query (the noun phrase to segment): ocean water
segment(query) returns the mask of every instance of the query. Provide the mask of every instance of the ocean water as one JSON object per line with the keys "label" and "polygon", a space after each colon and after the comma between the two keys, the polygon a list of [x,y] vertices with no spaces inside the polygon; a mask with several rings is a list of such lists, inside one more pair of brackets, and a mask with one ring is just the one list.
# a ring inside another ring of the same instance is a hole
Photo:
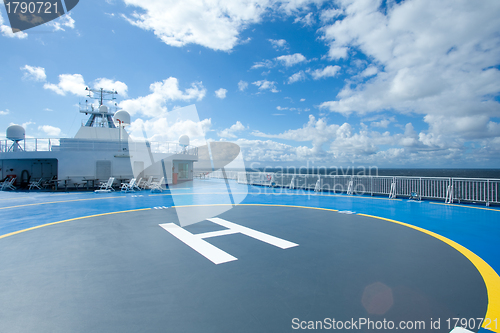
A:
{"label": "ocean water", "polygon": [[321,168],[317,169],[304,167],[302,168],[283,168],[247,169],[248,173],[254,171],[272,172],[295,173],[302,174],[353,175],[382,176],[399,176],[422,177],[441,177],[464,178],[479,178],[500,179],[500,169],[431,169],[417,168],[413,169],[395,168],[353,168],[349,167],[345,168]]}

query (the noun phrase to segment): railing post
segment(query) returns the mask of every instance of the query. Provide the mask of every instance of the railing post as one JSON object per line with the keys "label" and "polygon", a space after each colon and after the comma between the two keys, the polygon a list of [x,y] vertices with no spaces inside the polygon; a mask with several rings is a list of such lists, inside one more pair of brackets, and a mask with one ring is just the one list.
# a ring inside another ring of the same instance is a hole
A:
{"label": "railing post", "polygon": [[371,192],[371,196],[373,196],[373,176],[370,176],[370,182]]}
{"label": "railing post", "polygon": [[489,186],[490,182],[489,184],[489,180],[488,178],[486,186],[487,190],[486,206],[489,206],[490,190]]}

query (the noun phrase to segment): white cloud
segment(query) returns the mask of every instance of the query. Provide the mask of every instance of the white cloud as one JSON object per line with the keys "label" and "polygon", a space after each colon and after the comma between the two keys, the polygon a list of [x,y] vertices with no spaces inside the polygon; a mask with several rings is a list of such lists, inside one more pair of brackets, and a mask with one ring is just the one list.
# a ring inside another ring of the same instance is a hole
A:
{"label": "white cloud", "polygon": [[268,39],[269,43],[270,41],[272,45],[276,50],[283,50],[288,48],[287,43],[285,39],[281,39],[277,40],[273,39]]}
{"label": "white cloud", "polygon": [[242,80],[241,79],[238,83],[238,87],[239,91],[243,91],[247,89],[248,87],[248,83]]}
{"label": "white cloud", "polygon": [[334,77],[338,72],[341,69],[340,66],[334,65],[330,65],[322,69],[318,69],[310,72],[314,80],[318,80],[322,78],[329,77]]}
{"label": "white cloud", "polygon": [[[411,0],[400,2],[388,2],[386,15],[379,10],[380,0],[346,0],[338,2],[343,15],[334,22],[323,27],[320,32],[330,48],[329,57],[333,59],[352,57],[354,62],[360,52],[372,63],[358,75],[368,80],[349,80],[335,99],[322,103],[320,108],[341,114],[379,112],[383,110],[393,110],[402,114],[413,113],[422,115],[429,129],[418,134],[420,142],[428,146],[443,149],[450,159],[452,149],[465,149],[464,144],[469,140],[493,140],[498,137],[497,124],[491,119],[499,116],[499,103],[495,98],[500,92],[500,72],[498,68],[500,56],[500,19],[500,2],[492,0],[476,3],[448,0],[439,1],[425,0]],[[435,156],[428,152],[426,156]]]}
{"label": "white cloud", "polygon": [[105,90],[115,90],[119,95],[123,97],[127,97],[128,90],[128,86],[124,83],[120,81],[115,81],[110,79],[104,78],[100,78],[96,80],[95,80],[93,84],[93,88],[98,89],[102,88]]}
{"label": "white cloud", "polygon": [[360,75],[363,77],[369,77],[375,75],[379,72],[376,66],[368,66]]}
{"label": "white cloud", "polygon": [[169,142],[177,142],[179,137],[182,135],[188,135],[190,138],[190,144],[199,146],[206,144],[206,141],[203,139],[212,126],[210,118],[199,121],[189,120],[177,120],[174,122],[169,123],[166,116],[163,116],[148,120],[137,119],[131,123],[131,124],[127,129],[132,139],[140,140],[144,139],[143,132],[147,133],[149,141]]}
{"label": "white cloud", "polygon": [[259,23],[269,4],[268,0],[243,2],[235,1],[209,1],[201,2],[193,0],[180,1],[154,0],[147,1],[139,0],[124,0],[126,4],[141,8],[141,12],[132,14],[132,18],[128,18],[129,22],[143,29],[152,31],[165,43],[172,46],[182,46],[188,44],[198,44],[216,50],[229,51],[237,44],[240,32],[248,25],[252,23]]}
{"label": "white cloud", "polygon": [[29,121],[28,122],[22,123],[21,126],[26,130],[29,125],[37,124],[35,122]]}
{"label": "white cloud", "polygon": [[57,127],[55,127],[48,125],[42,125],[44,126],[39,126],[38,129],[39,130],[43,131],[46,135],[56,137],[60,135],[61,131],[61,129]]}
{"label": "white cloud", "polygon": [[4,110],[6,111],[1,111],[0,109],[0,114],[1,116],[8,115],[10,113],[9,109]]}
{"label": "white cloud", "polygon": [[288,84],[291,84],[295,82],[304,80],[306,79],[306,75],[304,71],[300,71],[294,74],[288,78]]}
{"label": "white cloud", "polygon": [[301,98],[300,101],[300,102],[304,102],[306,99],[305,98]]}
{"label": "white cloud", "polygon": [[240,33],[249,26],[261,22],[265,14],[275,12],[280,14],[291,15],[305,9],[312,3],[318,5],[325,0],[287,0],[283,1],[269,0],[257,0],[235,1],[230,0],[208,1],[187,0],[183,1],[169,0],[124,0],[125,4],[139,8],[139,12],[135,12],[129,17],[125,17],[130,23],[145,30],[151,31],[166,44],[179,47],[188,44],[196,44],[216,50],[229,51],[240,43]]}
{"label": "white cloud", "polygon": [[373,122],[370,124],[372,127],[387,128],[391,121],[387,119],[383,119],[377,122]]}
{"label": "white cloud", "polygon": [[45,83],[43,88],[51,90],[60,95],[66,95],[67,92],[80,96],[86,96],[86,92],[85,89],[87,86],[82,75],[80,74],[60,74],[59,77],[59,84]]}
{"label": "white cloud", "polygon": [[303,17],[297,17],[294,21],[294,23],[300,23],[304,26],[312,26],[315,22],[312,11],[307,14]]}
{"label": "white cloud", "polygon": [[26,66],[19,68],[24,72],[24,76],[22,76],[26,79],[42,82],[46,80],[46,76],[45,69],[42,67],[35,67],[27,65],[24,65]]}
{"label": "white cloud", "polygon": [[74,29],[75,25],[75,21],[74,20],[71,16],[71,12],[67,14],[62,16],[55,20],[48,23],[46,24],[53,27],[54,27],[54,31],[65,31],[64,27]]}
{"label": "white cloud", "polygon": [[265,60],[261,62],[257,62],[250,68],[252,69],[256,69],[265,67],[266,68],[270,68],[274,66],[274,63],[272,61],[268,60]]}
{"label": "white cloud", "polygon": [[331,21],[337,17],[343,14],[343,12],[341,9],[331,8],[332,9],[328,9],[321,12],[320,16],[320,20],[325,23]]}
{"label": "white cloud", "polygon": [[[490,139],[480,142],[483,148],[469,155],[465,154],[467,149],[463,147],[463,142],[457,141],[451,144],[442,137],[423,132],[417,133],[411,123],[407,123],[404,127],[404,133],[391,134],[387,131],[371,131],[362,122],[359,129],[348,123],[338,124],[328,124],[327,119],[323,118],[318,119],[310,114],[309,121],[300,128],[290,130],[276,134],[268,134],[253,130],[252,135],[268,139],[267,141],[239,139],[235,142],[239,144],[247,161],[267,162],[276,167],[287,165],[297,165],[297,163],[316,162],[315,166],[334,166],[351,165],[355,163],[359,165],[384,167],[395,166],[441,166],[446,167],[462,165],[467,162],[472,166],[476,165],[480,161],[494,158],[498,159],[500,138]],[[273,139],[305,143],[301,146],[296,146],[273,141]],[[500,131],[500,124],[490,124],[491,131]],[[393,122],[392,118],[381,115],[379,119],[386,119]],[[280,113],[275,115],[284,115]]]}
{"label": "white cloud", "polygon": [[292,55],[285,55],[275,58],[278,62],[281,62],[284,66],[289,67],[290,67],[299,63],[307,61],[306,57],[299,53],[296,53]]}
{"label": "white cloud", "polygon": [[246,129],[244,125],[239,121],[238,121],[230,127],[223,130],[217,133],[219,137],[226,138],[236,138],[237,136],[235,133],[242,131]]}
{"label": "white cloud", "polygon": [[11,38],[16,38],[23,39],[27,37],[28,35],[27,33],[23,32],[21,32],[13,33],[11,27],[6,25],[4,25],[4,20],[2,16],[2,14],[0,11],[0,33],[4,36]]}
{"label": "white cloud", "polygon": [[272,81],[264,80],[261,80],[251,83],[257,86],[259,90],[269,90],[274,93],[275,93],[279,92],[276,87],[276,82]]}
{"label": "white cloud", "polygon": [[148,116],[155,117],[159,116],[168,111],[166,105],[167,101],[183,101],[202,100],[206,93],[206,89],[203,87],[202,82],[195,82],[191,84],[191,88],[185,89],[183,93],[179,88],[178,78],[171,77],[161,82],[156,82],[151,84],[150,87],[151,94],[133,99],[125,100],[119,103],[120,108],[122,108],[127,111],[132,115],[138,113]]}
{"label": "white cloud", "polygon": [[220,99],[224,99],[226,97],[227,89],[221,88],[215,91],[215,93],[216,97]]}
{"label": "white cloud", "polygon": [[[271,140],[258,140],[238,139],[235,143],[239,145],[245,160],[256,162],[272,162],[281,164],[283,163],[290,162],[303,161],[307,159],[311,156],[310,149],[302,146],[298,147],[276,142]],[[249,167],[263,167],[266,165],[258,164],[252,165]]]}
{"label": "white cloud", "polygon": [[284,133],[278,134],[267,134],[257,131],[252,132],[253,135],[260,137],[285,139],[295,141],[311,141],[313,145],[313,152],[319,152],[323,144],[335,137],[339,126],[335,124],[328,125],[325,118],[316,119],[313,115],[309,115],[309,121],[303,127],[298,129],[285,131]]}

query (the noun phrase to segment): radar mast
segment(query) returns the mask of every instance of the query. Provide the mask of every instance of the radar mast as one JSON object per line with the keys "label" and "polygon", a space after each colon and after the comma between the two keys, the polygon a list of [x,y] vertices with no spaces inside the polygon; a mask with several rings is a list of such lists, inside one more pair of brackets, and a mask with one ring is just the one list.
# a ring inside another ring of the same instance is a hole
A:
{"label": "radar mast", "polygon": [[80,113],[84,113],[90,116],[85,125],[85,127],[101,127],[116,128],[116,127],[113,121],[114,112],[109,112],[108,107],[104,105],[104,101],[112,101],[116,100],[116,96],[118,93],[114,90],[109,91],[102,88],[98,89],[93,89],[86,87],[85,91],[88,91],[88,95],[89,99],[93,99],[98,101],[98,106],[99,107],[95,108],[93,103],[89,103],[88,98],[85,102],[85,108],[82,108],[80,103]]}

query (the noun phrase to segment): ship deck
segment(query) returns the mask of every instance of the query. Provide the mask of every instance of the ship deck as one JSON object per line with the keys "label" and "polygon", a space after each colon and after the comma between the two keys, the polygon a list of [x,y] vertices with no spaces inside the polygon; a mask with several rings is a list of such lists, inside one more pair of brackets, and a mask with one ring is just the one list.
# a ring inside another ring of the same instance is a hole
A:
{"label": "ship deck", "polygon": [[[341,195],[243,185],[215,179],[193,181],[157,195],[146,191],[132,193],[46,192],[0,192],[0,332],[285,332],[303,329],[329,329],[371,331],[389,331],[391,321],[395,328],[422,331],[450,332],[456,324],[455,318],[467,320],[469,331],[477,332],[483,317],[481,332],[500,332],[500,259],[498,246],[500,238],[500,208],[475,205],[448,205],[441,202]],[[205,215],[211,219],[185,226],[179,216]],[[233,197],[244,196],[242,203],[233,205]]]}

